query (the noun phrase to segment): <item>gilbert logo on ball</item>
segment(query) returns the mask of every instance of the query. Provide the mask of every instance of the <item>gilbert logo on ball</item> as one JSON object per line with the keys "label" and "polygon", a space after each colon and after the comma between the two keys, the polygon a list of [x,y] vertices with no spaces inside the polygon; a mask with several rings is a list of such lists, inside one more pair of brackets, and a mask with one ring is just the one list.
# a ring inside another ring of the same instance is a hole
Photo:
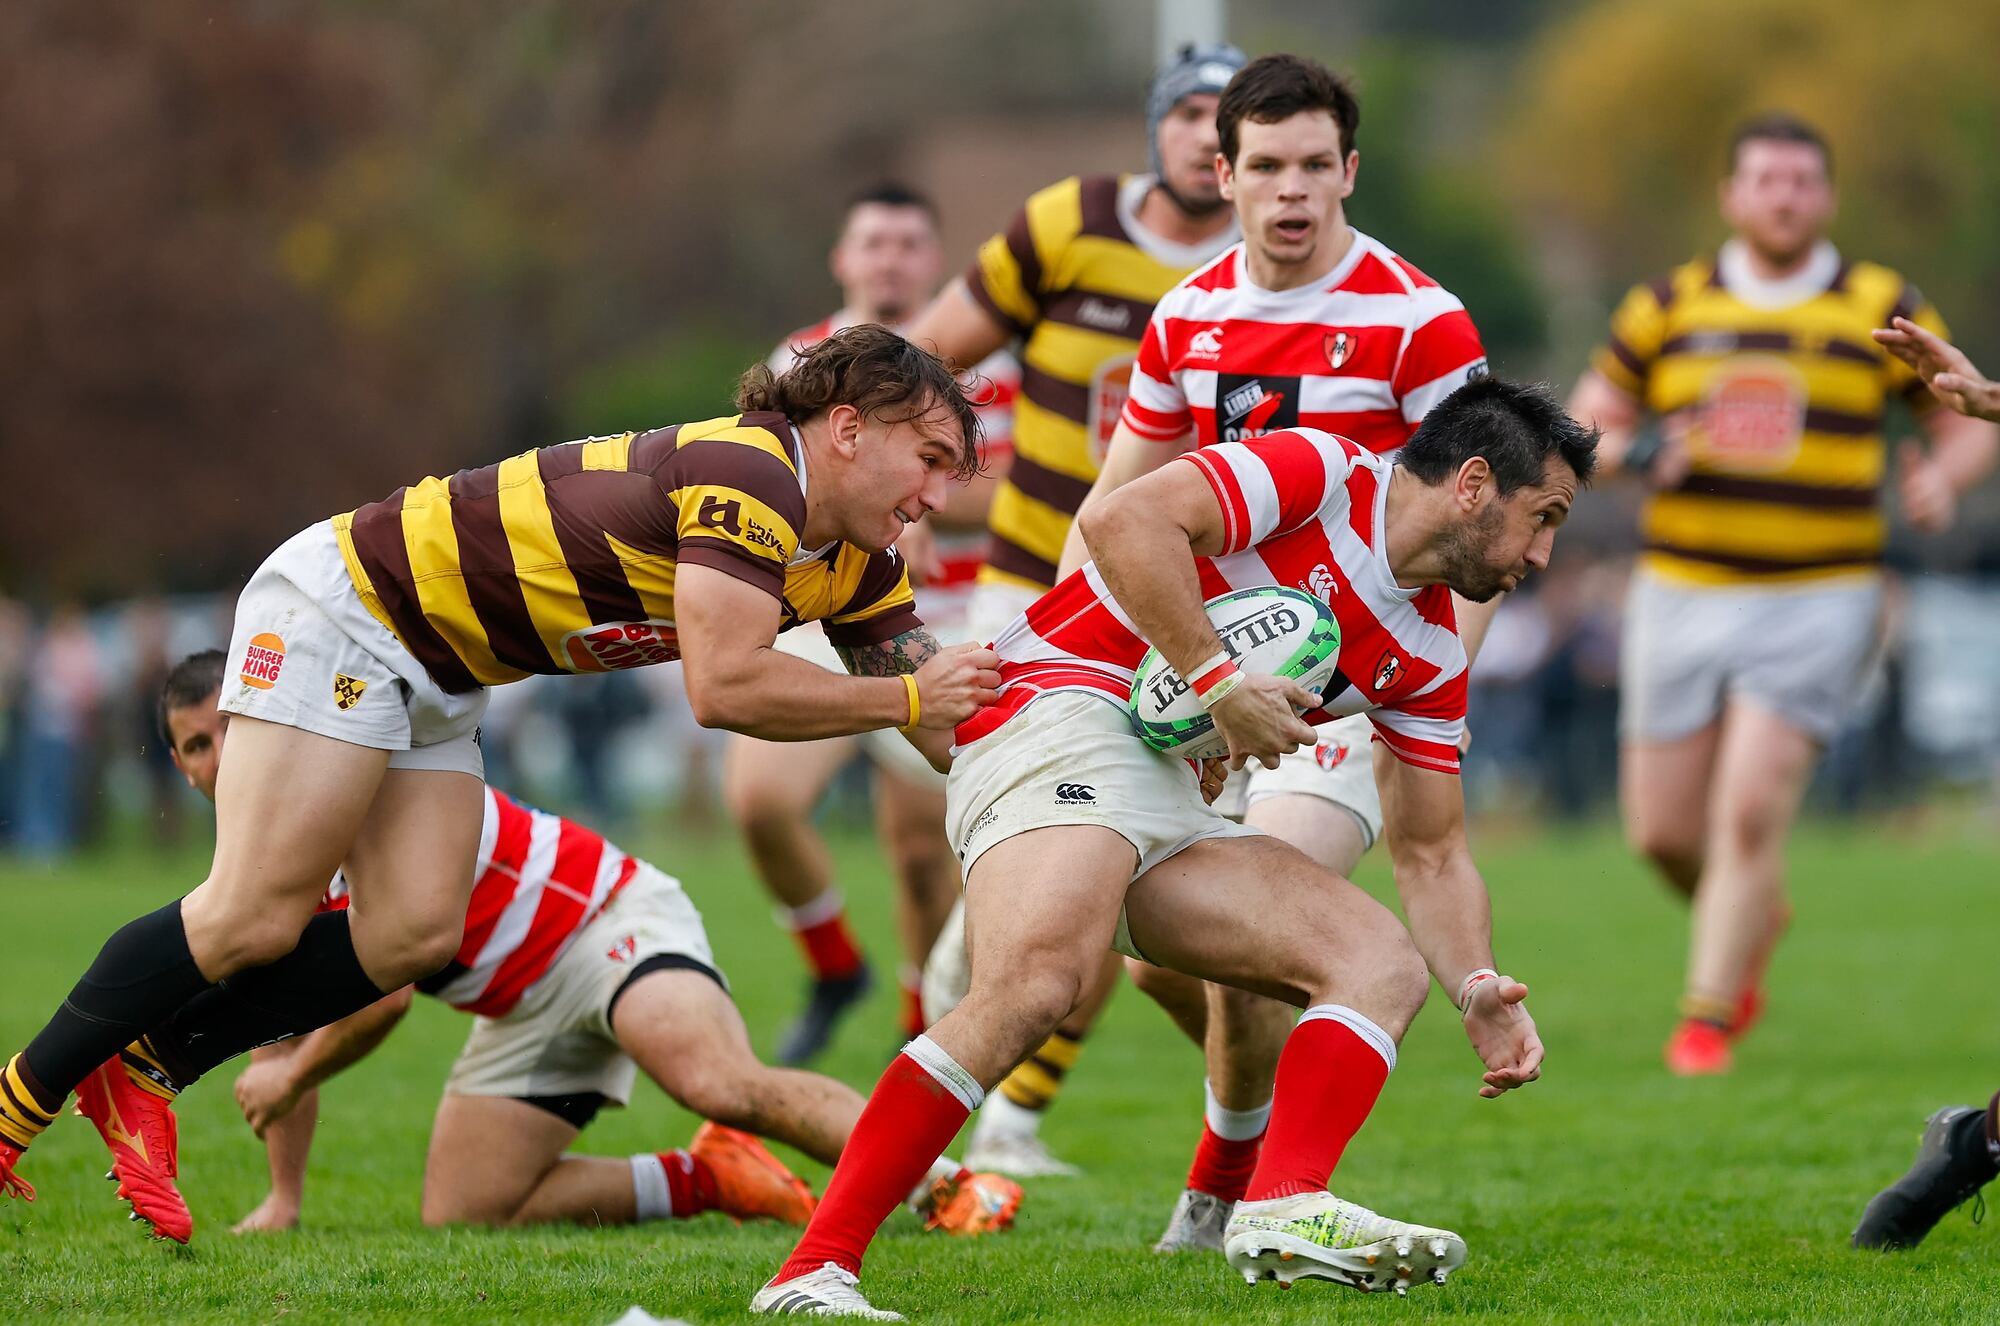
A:
{"label": "gilbert logo on ball", "polygon": [[[1211,599],[1204,607],[1227,653],[1244,672],[1290,678],[1310,691],[1321,692],[1338,666],[1340,627],[1330,608],[1318,598],[1297,589],[1271,586],[1236,591]],[[1215,758],[1227,753],[1227,741],[1215,733],[1213,719],[1187,684],[1155,650],[1149,650],[1136,670],[1128,711],[1138,736],[1155,750],[1189,759]]]}
{"label": "gilbert logo on ball", "polygon": [[240,674],[243,684],[259,690],[270,690],[279,679],[286,652],[283,640],[277,634],[266,632],[253,636],[247,646]]}

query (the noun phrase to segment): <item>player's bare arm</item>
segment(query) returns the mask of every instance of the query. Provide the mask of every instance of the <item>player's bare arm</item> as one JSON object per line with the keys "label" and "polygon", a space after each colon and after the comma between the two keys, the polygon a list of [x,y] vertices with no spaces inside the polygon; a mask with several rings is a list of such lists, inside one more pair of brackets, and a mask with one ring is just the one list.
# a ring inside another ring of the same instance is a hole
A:
{"label": "player's bare arm", "polygon": [[[928,631],[920,627],[899,634],[877,644],[862,646],[835,646],[835,651],[850,675],[857,677],[898,677],[918,674],[931,660],[947,652]],[[904,736],[941,772],[949,770],[952,735],[950,729],[925,726],[921,725],[904,729]],[[999,677],[993,666],[998,660],[982,646],[958,646],[953,652],[978,654],[989,660],[987,666],[973,675],[970,683],[988,693],[998,685]],[[924,702],[919,682],[920,704]]]}
{"label": "player's bare arm", "polygon": [[[681,566],[676,587],[677,620],[688,696],[698,723],[772,741],[816,740],[911,724],[911,695],[899,672],[843,677],[773,648],[782,616],[778,600],[764,590],[707,566]],[[949,730],[992,699],[997,680],[992,653],[974,646],[942,649],[924,632],[932,651],[909,670],[917,684],[917,726]],[[907,641],[902,650],[910,660],[921,646]]]}
{"label": "player's bare arm", "polygon": [[2000,423],[2000,384],[1987,379],[1965,353],[1948,341],[1907,318],[1896,317],[1889,328],[1877,329],[1871,335],[1921,376],[1929,390],[1951,410],[1966,415]]}
{"label": "player's bare arm", "polygon": [[[1224,514],[1205,478],[1191,464],[1162,468],[1110,494],[1078,519],[1081,536],[1107,588],[1146,639],[1185,677],[1224,650],[1206,614],[1194,557],[1220,555],[1225,549]],[[1275,767],[1278,757],[1314,740],[1314,730],[1297,715],[1318,705],[1319,698],[1289,679],[1246,674],[1244,682],[1212,708],[1217,728],[1230,742],[1229,768],[1241,768],[1247,759],[1257,759],[1267,768]]]}
{"label": "player's bare arm", "polygon": [[1942,532],[1955,522],[1959,497],[1991,474],[2000,460],[2000,425],[1941,407],[1926,413],[1919,421],[1928,441],[1928,448],[1907,440],[1897,450],[1902,509],[1914,527],[1926,533]]}
{"label": "player's bare arm", "polygon": [[958,370],[970,369],[1012,341],[1013,331],[999,321],[972,296],[963,275],[952,280],[907,328],[906,338],[930,349]]}
{"label": "player's bare arm", "polygon": [[1467,1035],[1486,1068],[1479,1094],[1490,1099],[1538,1078],[1544,1050],[1524,1004],[1528,987],[1506,976],[1476,976],[1496,969],[1491,946],[1491,902],[1465,840],[1462,790],[1458,776],[1407,764],[1378,742],[1374,765],[1383,803],[1385,833],[1396,885],[1413,938],[1436,980],[1459,1002]]}
{"label": "player's bare arm", "polygon": [[321,1028],[300,1039],[291,1053],[256,1058],[239,1076],[234,1087],[237,1102],[253,1132],[261,1138],[269,1126],[292,1112],[306,1093],[372,1053],[403,1018],[411,1005],[415,989],[407,986],[356,1013]]}
{"label": "player's bare arm", "polygon": [[1173,443],[1161,443],[1140,436],[1121,421],[1115,430],[1097,477],[1079,508],[1079,519],[1072,523],[1066,537],[1057,572],[1058,579],[1072,572],[1089,559],[1080,531],[1081,516],[1106,496],[1134,480],[1151,473],[1193,445],[1192,434]]}

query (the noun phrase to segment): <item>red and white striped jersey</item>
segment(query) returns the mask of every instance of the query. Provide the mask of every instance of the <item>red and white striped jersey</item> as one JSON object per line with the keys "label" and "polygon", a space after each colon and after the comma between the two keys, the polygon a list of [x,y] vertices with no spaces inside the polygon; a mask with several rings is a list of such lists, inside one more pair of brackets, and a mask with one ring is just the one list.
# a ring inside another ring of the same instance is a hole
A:
{"label": "red and white striped jersey", "polygon": [[1142,437],[1165,443],[1192,437],[1197,445],[1238,441],[1295,426],[1322,429],[1350,438],[1377,454],[1399,449],[1431,407],[1461,384],[1486,372],[1486,357],[1473,322],[1459,299],[1378,241],[1357,231],[1348,254],[1324,280],[1285,291],[1269,291],[1250,283],[1241,243],[1183,280],[1158,302],[1141,345],[1122,421]]}
{"label": "red and white striped jersey", "polygon": [[[1457,634],[1451,594],[1443,584],[1410,590],[1396,584],[1387,558],[1386,501],[1393,464],[1348,439],[1312,429],[1296,429],[1187,452],[1170,463],[1193,465],[1205,476],[1225,514],[1226,553],[1196,560],[1204,599],[1252,587],[1285,586],[1309,592],[1330,605],[1342,633],[1339,671],[1325,689],[1322,709],[1306,716],[1313,723],[1366,711],[1393,754],[1416,767],[1456,773],[1466,710],[1466,658]],[[1038,697],[1061,690],[1094,690],[1123,705],[1148,645],[1109,593],[1092,562],[1070,575],[1007,626],[993,643],[1002,680],[998,701],[956,728],[960,746],[991,733]]]}
{"label": "red and white striped jersey", "polygon": [[[984,530],[955,530],[936,525],[934,532],[941,572],[918,588],[918,610],[926,623],[956,621],[963,614],[964,602],[983,559],[987,540]],[[1004,349],[991,354],[971,371],[984,382],[976,413],[981,421],[986,461],[1003,467],[1012,457],[1015,404],[1021,388],[1021,367],[1013,355]],[[785,372],[801,353],[827,336],[857,324],[860,319],[844,307],[819,322],[797,330],[785,337],[766,359],[774,372]]]}
{"label": "red and white striped jersey", "polygon": [[[591,830],[565,818],[524,805],[489,787],[485,793],[485,808],[475,880],[460,947],[453,963],[419,987],[460,1010],[495,1018],[505,1016],[566,951],[578,933],[599,914],[635,874],[641,864]],[[321,904],[322,911],[347,905],[347,882],[337,874]]]}

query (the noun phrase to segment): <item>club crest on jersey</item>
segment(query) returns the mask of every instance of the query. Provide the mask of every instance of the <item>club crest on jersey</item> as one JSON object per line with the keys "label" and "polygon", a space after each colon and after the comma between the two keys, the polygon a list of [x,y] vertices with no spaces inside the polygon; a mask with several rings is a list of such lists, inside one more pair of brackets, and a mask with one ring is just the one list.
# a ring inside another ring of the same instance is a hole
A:
{"label": "club crest on jersey", "polygon": [[675,623],[663,619],[634,622],[611,622],[573,631],[563,637],[564,652],[574,671],[581,673],[610,671],[673,661],[680,657]]}
{"label": "club crest on jersey", "polygon": [[1392,651],[1385,651],[1376,665],[1374,673],[1373,688],[1378,693],[1386,691],[1392,687],[1401,679],[1404,669],[1403,661]]}
{"label": "club crest on jersey", "polygon": [[1110,358],[1101,363],[1092,375],[1087,399],[1086,434],[1094,463],[1101,465],[1130,393],[1130,383],[1136,356],[1128,354]]}
{"label": "club crest on jersey", "polygon": [[610,960],[621,963],[629,962],[636,955],[636,936],[629,935],[606,949],[606,955]]}
{"label": "club crest on jersey", "polygon": [[1314,759],[1320,769],[1330,772],[1338,768],[1347,759],[1350,749],[1348,743],[1341,741],[1321,741],[1314,748]]}
{"label": "club crest on jersey", "polygon": [[276,633],[264,632],[253,636],[248,643],[240,671],[240,679],[245,686],[261,690],[269,690],[276,684],[280,676],[286,652],[284,641]]}
{"label": "club crest on jersey", "polygon": [[1341,369],[1351,356],[1354,348],[1354,339],[1346,330],[1325,334],[1323,341],[1323,348],[1329,366],[1336,370]]}
{"label": "club crest on jersey", "polygon": [[337,672],[333,680],[333,694],[337,708],[343,711],[351,710],[358,702],[368,685],[368,681]]}

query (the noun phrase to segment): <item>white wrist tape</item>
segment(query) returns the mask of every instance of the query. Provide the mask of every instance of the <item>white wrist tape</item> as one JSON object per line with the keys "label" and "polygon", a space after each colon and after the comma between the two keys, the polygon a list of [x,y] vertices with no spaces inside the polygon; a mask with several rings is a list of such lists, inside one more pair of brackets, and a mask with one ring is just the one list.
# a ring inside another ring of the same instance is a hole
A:
{"label": "white wrist tape", "polygon": [[1462,1015],[1469,1011],[1471,997],[1477,985],[1489,980],[1498,981],[1499,974],[1491,968],[1482,968],[1469,973],[1460,986],[1455,1003]]}

